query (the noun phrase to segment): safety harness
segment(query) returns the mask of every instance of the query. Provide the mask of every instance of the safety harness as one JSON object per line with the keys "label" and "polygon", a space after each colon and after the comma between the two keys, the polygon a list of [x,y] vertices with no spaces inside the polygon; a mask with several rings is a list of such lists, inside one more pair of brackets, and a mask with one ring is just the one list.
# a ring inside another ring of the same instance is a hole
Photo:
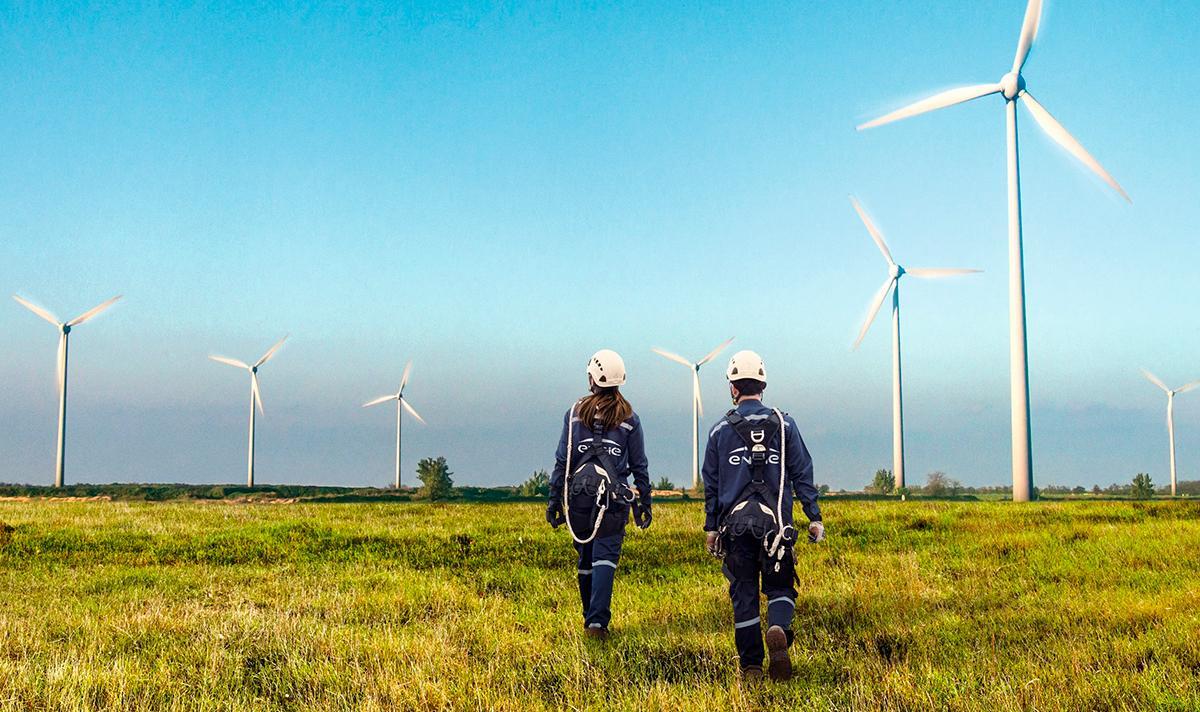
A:
{"label": "safety harness", "polygon": [[[595,539],[605,521],[605,516],[613,506],[622,503],[632,506],[635,497],[631,488],[616,480],[617,470],[613,465],[603,441],[603,425],[598,421],[592,422],[592,440],[580,444],[581,458],[577,468],[572,472],[572,458],[575,448],[573,440],[573,422],[575,411],[574,406],[568,420],[566,461],[564,471],[563,498],[563,508],[569,533],[577,544],[587,544]],[[572,521],[572,513],[583,514],[585,523],[583,528],[591,527],[590,534],[584,539],[577,534]]]}
{"label": "safety harness", "polygon": [[[783,495],[786,484],[786,438],[784,415],[777,409],[773,409],[775,419],[768,418],[749,420],[735,410],[728,411],[725,419],[744,443],[751,475],[751,479],[737,496],[735,504],[721,522],[719,533],[722,539],[748,533],[761,540],[769,561],[774,561],[775,571],[779,571],[781,563],[795,537],[795,527],[784,523],[783,510]],[[772,492],[764,474],[771,463],[770,443],[780,435],[779,474],[776,505],[774,511],[768,505]]]}

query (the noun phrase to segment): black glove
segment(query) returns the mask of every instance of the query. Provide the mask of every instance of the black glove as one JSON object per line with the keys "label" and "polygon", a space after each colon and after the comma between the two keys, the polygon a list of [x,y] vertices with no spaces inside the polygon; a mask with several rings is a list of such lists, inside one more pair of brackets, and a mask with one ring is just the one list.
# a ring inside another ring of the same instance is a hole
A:
{"label": "black glove", "polygon": [[641,529],[646,529],[651,525],[652,519],[651,500],[647,497],[636,504],[633,511],[635,524]]}
{"label": "black glove", "polygon": [[547,522],[555,529],[565,523],[566,519],[561,502],[556,501],[552,501],[548,503],[545,516]]}

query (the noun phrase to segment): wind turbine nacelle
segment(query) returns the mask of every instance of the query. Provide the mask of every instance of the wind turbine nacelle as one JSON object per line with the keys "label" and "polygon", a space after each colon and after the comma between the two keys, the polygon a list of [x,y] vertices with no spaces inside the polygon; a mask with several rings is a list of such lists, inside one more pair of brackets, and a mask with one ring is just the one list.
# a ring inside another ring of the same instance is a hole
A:
{"label": "wind turbine nacelle", "polygon": [[1006,100],[1012,100],[1022,91],[1027,87],[1023,76],[1015,72],[1010,72],[1002,77],[1000,81],[1001,90]]}
{"label": "wind turbine nacelle", "polygon": [[889,268],[891,279],[897,279],[905,273],[905,271],[902,266],[893,263]]}

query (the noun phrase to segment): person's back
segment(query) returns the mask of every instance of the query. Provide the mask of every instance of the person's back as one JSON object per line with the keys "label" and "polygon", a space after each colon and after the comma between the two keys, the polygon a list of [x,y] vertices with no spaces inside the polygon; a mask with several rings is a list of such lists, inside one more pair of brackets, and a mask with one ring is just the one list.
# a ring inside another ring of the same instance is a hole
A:
{"label": "person's back", "polygon": [[766,384],[765,367],[756,353],[742,350],[731,359],[727,373],[735,406],[710,430],[704,463],[706,545],[711,553],[724,558],[723,571],[729,583],[729,593],[734,611],[735,640],[743,673],[748,678],[761,677],[764,654],[759,608],[760,585],[768,600],[768,628],[766,639],[771,659],[770,671],[772,679],[790,678],[791,666],[787,650],[794,638],[791,628],[796,603],[794,546],[798,537],[793,522],[793,501],[798,498],[809,521],[808,540],[819,541],[825,536],[813,480],[812,460],[793,418],[761,403]]}

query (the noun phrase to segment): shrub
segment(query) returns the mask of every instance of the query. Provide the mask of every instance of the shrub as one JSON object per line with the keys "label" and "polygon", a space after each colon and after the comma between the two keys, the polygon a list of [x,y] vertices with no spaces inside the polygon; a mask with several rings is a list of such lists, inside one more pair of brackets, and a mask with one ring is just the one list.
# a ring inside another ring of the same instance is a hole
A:
{"label": "shrub", "polygon": [[665,475],[655,484],[654,488],[660,490],[675,490],[676,488],[675,484],[668,479]]}
{"label": "shrub", "polygon": [[1132,494],[1135,499],[1148,499],[1152,497],[1154,493],[1154,488],[1152,478],[1146,473],[1139,473],[1132,479]]}
{"label": "shrub", "polygon": [[880,469],[875,472],[874,477],[867,490],[880,494],[887,495],[893,492],[895,484],[894,476],[892,470]]}
{"label": "shrub", "polygon": [[547,496],[549,493],[549,475],[545,469],[535,470],[527,480],[518,487],[518,493],[524,497],[532,497]]}
{"label": "shrub", "polygon": [[448,468],[446,461],[444,457],[435,458],[423,458],[417,465],[417,477],[424,484],[419,493],[430,500],[444,499],[453,495],[452,473]]}

